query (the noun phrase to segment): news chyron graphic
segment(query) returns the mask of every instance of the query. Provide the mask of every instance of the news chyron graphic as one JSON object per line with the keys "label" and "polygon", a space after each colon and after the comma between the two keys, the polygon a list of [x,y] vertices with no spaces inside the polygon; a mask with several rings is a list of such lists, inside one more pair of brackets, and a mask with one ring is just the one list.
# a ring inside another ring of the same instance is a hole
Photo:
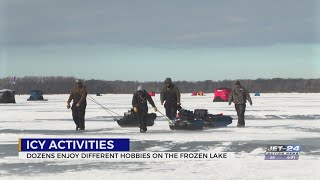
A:
{"label": "news chyron graphic", "polygon": [[92,156],[92,152],[98,152],[96,153],[107,152],[125,152],[130,151],[130,144],[129,139],[100,139],[102,138],[96,139],[53,139],[31,138],[21,138],[18,143],[19,159],[62,159],[69,158],[78,159],[85,158],[88,156]]}
{"label": "news chyron graphic", "polygon": [[182,160],[204,160],[227,159],[232,159],[234,156],[234,152],[130,152],[130,140],[128,139],[56,139],[40,139],[24,138],[19,140],[18,146],[19,156],[20,159],[39,159],[54,160],[59,159],[63,160],[82,159],[95,159],[116,160],[143,160],[147,159],[154,160],[165,160],[169,159]]}
{"label": "news chyron graphic", "polygon": [[302,146],[300,145],[270,145],[267,149],[265,153],[265,160],[298,160],[301,150]]}

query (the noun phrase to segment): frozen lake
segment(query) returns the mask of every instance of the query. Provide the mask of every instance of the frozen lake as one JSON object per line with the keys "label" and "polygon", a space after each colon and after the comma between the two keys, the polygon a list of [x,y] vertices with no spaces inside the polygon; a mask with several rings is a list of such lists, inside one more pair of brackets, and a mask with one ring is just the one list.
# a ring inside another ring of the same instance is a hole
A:
{"label": "frozen lake", "polygon": [[[121,128],[106,111],[89,100],[86,113],[86,132],[75,131],[75,126],[72,119],[70,110],[66,109],[66,101],[69,95],[45,95],[46,102],[29,102],[27,95],[16,96],[17,104],[0,104],[0,179],[84,179],[91,178],[104,179],[108,177],[115,179],[139,178],[144,179],[280,179],[320,179],[320,173],[318,169],[320,165],[320,94],[304,94],[292,93],[290,94],[261,94],[260,98],[252,95],[253,106],[247,105],[246,118],[246,128],[236,128],[237,120],[234,105],[230,106],[226,103],[212,102],[214,94],[207,94],[203,96],[193,97],[189,94],[182,94],[182,106],[188,110],[201,109],[208,109],[209,113],[231,115],[234,119],[233,123],[226,128],[208,129],[197,131],[178,130],[174,131],[170,130],[167,122],[160,113],[153,127],[148,127],[147,134],[140,134],[138,128]],[[212,152],[237,152],[235,158],[231,160],[219,160],[197,161],[193,160],[181,161],[169,160],[158,162],[149,160],[133,162],[81,161],[35,161],[18,159],[17,144],[18,138],[131,138],[131,151],[174,152],[195,152],[199,151]],[[302,145],[302,152],[298,161],[264,161],[264,150],[271,144],[295,144]],[[130,108],[132,95],[115,95],[107,94],[99,97],[92,95],[99,103],[121,115]],[[160,104],[158,93],[154,99],[156,104],[161,112],[166,112]]]}

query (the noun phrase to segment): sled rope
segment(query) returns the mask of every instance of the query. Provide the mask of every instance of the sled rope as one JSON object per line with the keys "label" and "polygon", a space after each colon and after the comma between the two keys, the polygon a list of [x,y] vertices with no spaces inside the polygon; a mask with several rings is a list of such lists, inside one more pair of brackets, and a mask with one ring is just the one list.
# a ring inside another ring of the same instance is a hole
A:
{"label": "sled rope", "polygon": [[89,100],[98,105],[103,109],[109,113],[114,119],[115,121],[119,120],[112,114],[115,114],[119,116],[122,116],[117,113],[107,108],[102,105],[91,96],[89,95],[88,94]]}
{"label": "sled rope", "polygon": [[158,112],[165,117],[165,118],[169,123],[170,125],[175,124],[171,121],[173,120],[171,120],[165,115],[160,111],[158,109],[157,113]]}
{"label": "sled rope", "polygon": [[102,107],[103,108],[119,116],[121,116],[121,115],[115,112],[110,109],[107,108],[102,105],[96,100],[91,96],[89,94],[89,96],[94,102],[95,103]]}

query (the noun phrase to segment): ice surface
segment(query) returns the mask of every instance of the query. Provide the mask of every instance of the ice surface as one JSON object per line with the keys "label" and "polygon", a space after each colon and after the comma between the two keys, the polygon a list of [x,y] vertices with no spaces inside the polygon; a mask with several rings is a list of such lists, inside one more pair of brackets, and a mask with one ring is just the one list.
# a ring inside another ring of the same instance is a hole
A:
{"label": "ice surface", "polygon": [[[89,100],[86,113],[86,132],[75,132],[75,126],[72,119],[70,110],[66,109],[66,101],[69,95],[44,95],[48,102],[33,102],[27,101],[29,95],[16,96],[17,104],[0,104],[0,179],[86,179],[90,178],[101,179],[112,178],[113,180],[118,179],[138,178],[143,179],[267,179],[320,179],[320,172],[318,168],[320,164],[320,94],[310,94],[290,93],[288,94],[261,94],[260,98],[252,95],[253,106],[247,105],[246,118],[246,128],[236,128],[237,120],[234,107],[224,102],[212,102],[214,94],[206,94],[206,96],[193,96],[186,94],[182,94],[182,106],[188,110],[201,109],[208,109],[209,113],[216,114],[221,113],[232,116],[234,120],[232,124],[225,128],[197,130],[197,131],[177,130],[173,131],[169,129],[168,123],[161,114],[157,113],[158,117],[153,127],[149,127],[147,134],[140,134],[138,128],[122,128],[118,126],[113,117],[100,107]],[[131,138],[131,151],[166,151],[170,152],[207,151],[220,152],[224,151],[237,152],[235,159],[226,161],[222,160],[202,161],[178,161],[172,160],[157,162],[148,160],[136,162],[122,162],[92,161],[41,161],[19,160],[17,156],[17,139],[26,137],[47,138],[79,138],[83,137],[90,138]],[[303,153],[298,161],[264,161],[264,152],[267,146],[273,144],[302,144]],[[132,95],[121,95],[110,94],[97,97],[90,95],[104,106],[121,115],[130,108]],[[165,112],[159,101],[158,93],[154,98],[156,104],[161,112]]]}

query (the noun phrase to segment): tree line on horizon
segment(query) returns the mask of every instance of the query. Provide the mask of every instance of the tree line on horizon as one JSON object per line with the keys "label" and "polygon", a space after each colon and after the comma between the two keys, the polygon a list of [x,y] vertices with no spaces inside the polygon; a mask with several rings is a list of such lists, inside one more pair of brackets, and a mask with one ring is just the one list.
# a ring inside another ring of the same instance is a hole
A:
{"label": "tree line on horizon", "polygon": [[[12,89],[16,91],[16,94],[28,94],[32,90],[40,90],[44,92],[44,94],[68,94],[74,86],[76,78],[74,77],[48,77],[27,76],[23,77],[18,77],[14,83],[12,82],[12,78],[0,78],[0,89]],[[272,79],[241,80],[239,80],[241,83],[250,93],[258,92],[263,93],[290,93],[294,92],[303,93],[320,93],[320,79],[290,79],[274,78]],[[96,80],[93,79],[89,80],[83,80],[83,84],[87,87],[88,92],[91,94],[129,94],[134,93],[139,85],[142,85],[147,92],[152,91],[157,93],[161,92],[163,86],[163,82],[156,81],[152,82],[124,81],[118,80],[114,81]],[[234,80],[213,81],[209,80],[203,81],[173,81],[173,83],[179,87],[181,93],[190,93],[194,91],[208,93],[213,93],[214,89],[219,88],[233,88],[234,84]]]}

